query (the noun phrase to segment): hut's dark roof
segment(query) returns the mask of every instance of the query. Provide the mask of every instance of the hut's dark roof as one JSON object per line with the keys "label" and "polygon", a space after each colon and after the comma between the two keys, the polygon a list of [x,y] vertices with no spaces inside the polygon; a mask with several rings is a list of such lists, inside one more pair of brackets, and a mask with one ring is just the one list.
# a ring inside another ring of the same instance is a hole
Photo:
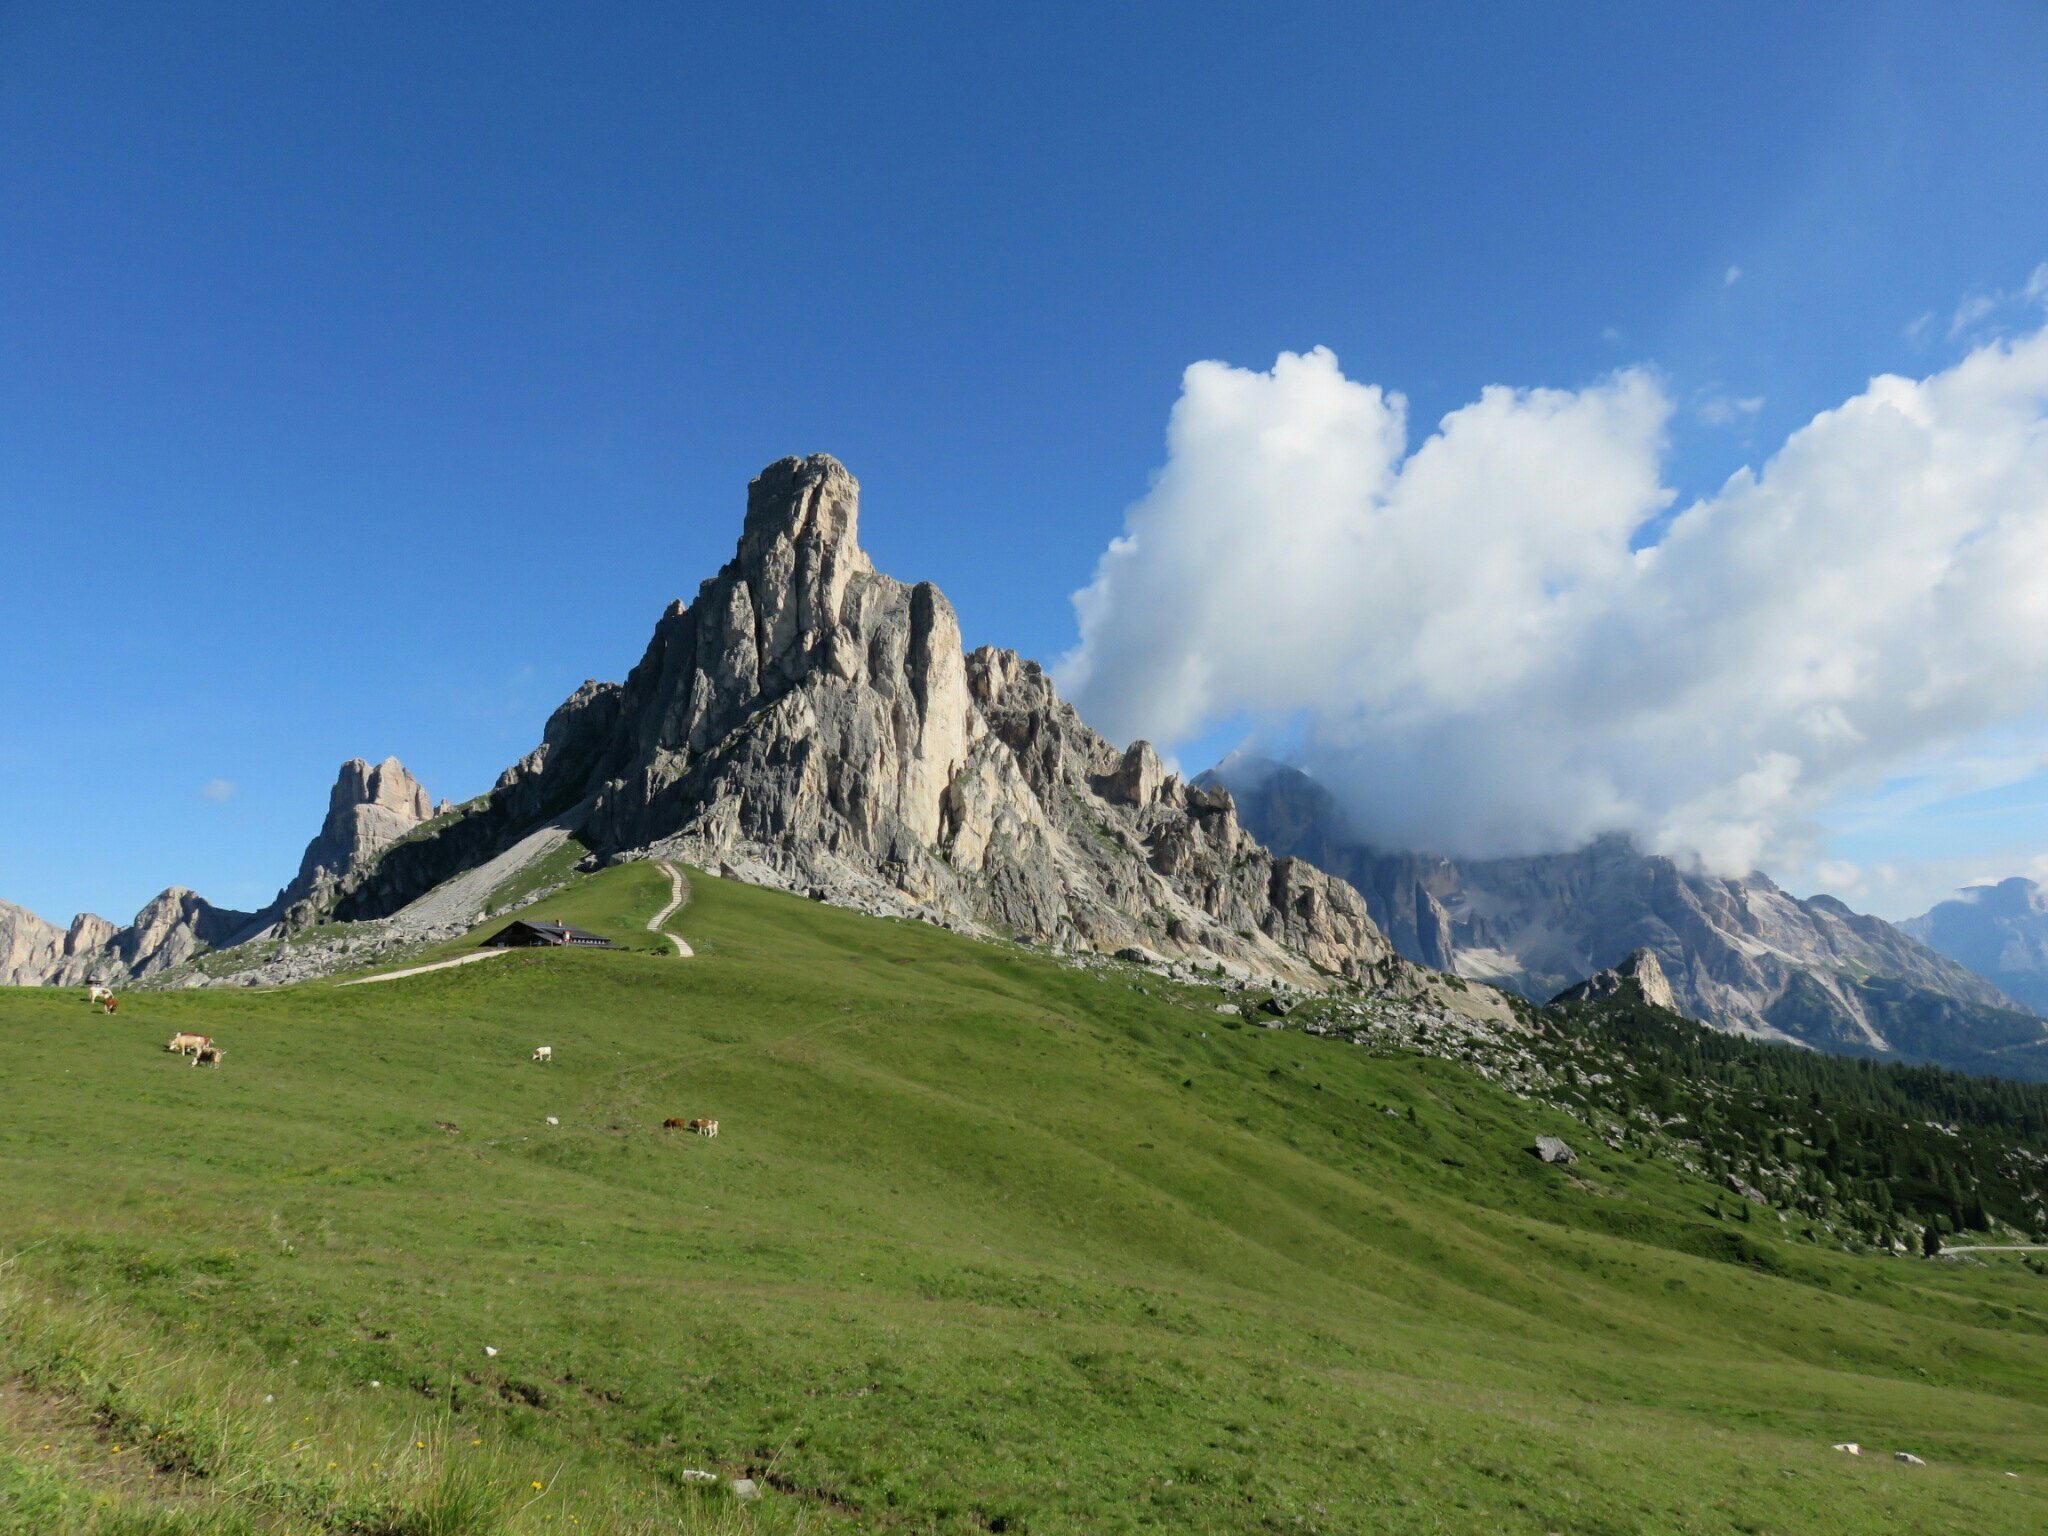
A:
{"label": "hut's dark roof", "polygon": [[516,920],[489,941],[494,944],[503,944],[518,936],[531,935],[551,943],[595,947],[615,947],[610,940],[600,935],[566,924],[542,920]]}

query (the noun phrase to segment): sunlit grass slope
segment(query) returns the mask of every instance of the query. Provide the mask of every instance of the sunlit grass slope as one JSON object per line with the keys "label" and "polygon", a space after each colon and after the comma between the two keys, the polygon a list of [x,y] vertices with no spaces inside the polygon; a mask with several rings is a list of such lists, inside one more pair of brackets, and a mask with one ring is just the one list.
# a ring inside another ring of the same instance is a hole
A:
{"label": "sunlit grass slope", "polygon": [[[1715,1220],[1708,1187],[1602,1146],[1570,1172],[1528,1155],[1535,1131],[1579,1131],[1447,1064],[1257,1028],[1229,1028],[1200,995],[703,877],[675,924],[699,958],[654,955],[641,925],[668,897],[663,874],[632,864],[549,897],[543,913],[638,942],[632,953],[529,953],[378,986],[135,995],[108,1021],[70,992],[0,992],[10,1091],[0,1124],[6,1397],[33,1412],[0,1419],[0,1517],[66,1495],[66,1519],[186,1521],[135,1529],[480,1530],[658,1530],[733,1513],[730,1494],[681,1481],[688,1467],[763,1478],[750,1528],[871,1531],[2020,1532],[2048,1527],[2048,1289],[2018,1264],[1977,1269],[1833,1253]],[[203,1478],[110,1475],[107,1445],[203,1407],[224,1438]],[[214,1034],[230,1051],[223,1071],[193,1070],[160,1049],[175,1028]],[[665,1116],[718,1118],[715,1142],[662,1131]],[[382,1497],[386,1524],[345,1523]]]}

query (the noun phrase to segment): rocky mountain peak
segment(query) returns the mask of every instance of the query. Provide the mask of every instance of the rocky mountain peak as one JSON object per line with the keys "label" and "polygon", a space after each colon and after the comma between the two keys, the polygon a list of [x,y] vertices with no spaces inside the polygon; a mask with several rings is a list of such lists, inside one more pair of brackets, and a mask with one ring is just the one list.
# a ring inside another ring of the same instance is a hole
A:
{"label": "rocky mountain peak", "polygon": [[781,460],[765,469],[750,484],[742,535],[733,561],[700,594],[698,607],[711,600],[736,641],[750,623],[755,649],[753,675],[763,690],[776,693],[807,671],[840,627],[849,582],[874,570],[858,541],[858,483],[835,458],[815,455]]}
{"label": "rocky mountain peak", "polygon": [[226,944],[248,923],[250,914],[216,908],[190,889],[172,886],[160,893],[142,908],[131,925],[113,936],[110,946],[128,976],[144,976],[174,966],[206,949]]}
{"label": "rocky mountain peak", "polygon": [[780,459],[751,481],[736,555],[687,604],[671,604],[624,684],[584,684],[550,719],[541,746],[502,776],[488,803],[388,853],[335,910],[346,919],[381,917],[545,825],[561,826],[604,855],[656,851],[864,906],[1066,946],[1148,954],[1321,985],[1329,972],[1358,976],[1399,965],[1355,891],[1301,861],[1275,860],[1241,828],[1228,792],[1186,789],[1145,742],[1120,750],[1087,728],[1036,662],[990,647],[965,656],[955,611],[934,585],[904,583],[877,572],[858,544],[859,483],[834,458]]}
{"label": "rocky mountain peak", "polygon": [[1557,995],[1552,1002],[1572,1002],[1628,996],[1673,1013],[1680,1011],[1670,983],[1655,952],[1644,946],[1635,950],[1617,966],[1600,971]]}
{"label": "rocky mountain peak", "polygon": [[1133,807],[1143,807],[1159,801],[1166,792],[1170,780],[1150,742],[1139,740],[1127,748],[1114,770],[1102,778],[1097,787],[1104,798]]}
{"label": "rocky mountain peak", "polygon": [[381,851],[436,814],[432,800],[425,788],[394,755],[375,765],[360,757],[342,763],[330,792],[328,810],[319,833],[308,843],[298,872],[266,909],[249,920],[244,939],[282,919],[291,927],[310,915],[350,876]]}
{"label": "rocky mountain peak", "polygon": [[771,585],[796,574],[795,563],[778,569],[773,558],[778,552],[802,552],[817,565],[845,566],[847,574],[873,569],[858,541],[858,481],[839,461],[827,454],[784,458],[766,468],[749,483],[746,513],[736,562],[748,577],[768,576]]}
{"label": "rocky mountain peak", "polygon": [[64,953],[68,956],[89,955],[110,943],[119,930],[110,921],[90,913],[76,914],[64,940]]}
{"label": "rocky mountain peak", "polygon": [[426,791],[394,755],[373,766],[361,758],[353,758],[342,764],[330,794],[328,819],[323,831],[330,835],[344,836],[367,819],[375,822],[378,812],[415,823],[432,815],[432,803]]}

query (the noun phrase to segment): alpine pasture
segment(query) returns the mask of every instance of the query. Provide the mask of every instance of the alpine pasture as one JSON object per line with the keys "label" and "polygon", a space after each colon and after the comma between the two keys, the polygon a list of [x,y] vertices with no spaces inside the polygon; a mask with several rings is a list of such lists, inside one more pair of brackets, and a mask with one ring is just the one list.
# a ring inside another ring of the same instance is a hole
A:
{"label": "alpine pasture", "polygon": [[[74,991],[0,991],[9,1088],[0,1139],[0,1531],[47,1533],[1037,1532],[1976,1533],[2048,1529],[2048,1287],[2018,1256],[1971,1266],[1843,1253],[1715,1218],[1716,1191],[1659,1162],[1609,1149],[1453,1064],[1226,1021],[1212,993],[703,877],[669,925],[696,953],[685,960],[645,924],[671,897],[662,871],[636,863],[578,881],[532,910],[612,937],[621,952],[527,952],[369,987],[133,992],[106,1018]],[[163,1050],[176,1031],[210,1034],[229,1051],[217,1072]],[[1584,1154],[1573,1168],[1545,1166],[1528,1149],[1546,1131]],[[719,1120],[718,1140],[662,1129],[669,1117]]]}

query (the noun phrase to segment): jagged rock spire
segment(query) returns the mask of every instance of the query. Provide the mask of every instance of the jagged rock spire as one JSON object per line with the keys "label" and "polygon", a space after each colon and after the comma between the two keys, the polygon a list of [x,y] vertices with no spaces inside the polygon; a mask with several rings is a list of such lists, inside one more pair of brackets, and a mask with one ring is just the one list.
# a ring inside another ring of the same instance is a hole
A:
{"label": "jagged rock spire", "polygon": [[430,795],[394,755],[373,766],[363,758],[351,758],[341,765],[330,793],[328,811],[319,833],[308,844],[295,877],[251,923],[251,931],[260,931],[281,917],[295,924],[294,911],[308,912],[374,856],[435,814]]}

